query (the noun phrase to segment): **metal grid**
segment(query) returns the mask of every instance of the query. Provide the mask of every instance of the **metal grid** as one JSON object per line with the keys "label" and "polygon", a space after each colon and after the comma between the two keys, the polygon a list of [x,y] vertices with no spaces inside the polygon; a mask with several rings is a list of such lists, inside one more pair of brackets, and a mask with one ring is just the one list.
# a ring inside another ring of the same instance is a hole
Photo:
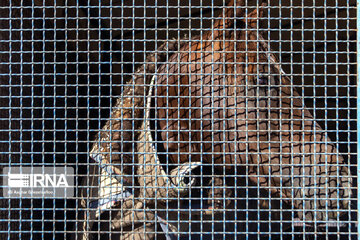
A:
{"label": "metal grid", "polygon": [[0,198],[0,239],[58,238],[63,239],[338,239],[359,239],[357,189],[357,138],[356,60],[356,1],[314,0],[270,1],[250,0],[162,1],[124,0],[120,1],[42,0],[25,1],[11,0],[0,2],[1,109],[1,139],[0,143],[2,168],[20,166],[66,166],[75,168],[75,195],[67,198]]}

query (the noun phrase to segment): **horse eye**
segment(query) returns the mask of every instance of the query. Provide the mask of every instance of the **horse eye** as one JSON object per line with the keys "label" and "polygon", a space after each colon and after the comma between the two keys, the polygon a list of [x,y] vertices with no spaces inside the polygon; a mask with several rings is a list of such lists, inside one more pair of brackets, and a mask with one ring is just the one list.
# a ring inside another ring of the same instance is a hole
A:
{"label": "horse eye", "polygon": [[265,76],[262,76],[258,78],[258,85],[267,85],[268,83],[269,77]]}

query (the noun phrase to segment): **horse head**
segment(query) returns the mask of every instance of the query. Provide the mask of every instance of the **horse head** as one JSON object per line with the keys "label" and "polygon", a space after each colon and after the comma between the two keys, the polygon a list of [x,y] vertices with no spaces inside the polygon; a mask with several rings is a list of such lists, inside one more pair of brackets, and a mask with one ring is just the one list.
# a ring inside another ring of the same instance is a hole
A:
{"label": "horse head", "polygon": [[338,219],[342,209],[348,209],[351,192],[351,179],[347,164],[325,132],[315,120],[292,84],[291,77],[283,71],[279,62],[258,29],[264,6],[259,6],[249,14],[245,14],[244,1],[236,1],[232,0],[215,22],[212,29],[194,38],[182,42],[177,53],[173,54],[158,70],[155,94],[161,136],[164,141],[164,147],[172,163],[182,163],[191,161],[212,164],[213,166],[230,168],[241,167],[246,168],[249,178],[294,207],[300,219],[312,221],[327,221],[331,219]]}

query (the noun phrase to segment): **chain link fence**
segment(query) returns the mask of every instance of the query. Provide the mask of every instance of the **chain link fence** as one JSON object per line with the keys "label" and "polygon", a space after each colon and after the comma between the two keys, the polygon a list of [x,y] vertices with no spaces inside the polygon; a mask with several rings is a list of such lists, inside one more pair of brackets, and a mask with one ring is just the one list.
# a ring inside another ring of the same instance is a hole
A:
{"label": "chain link fence", "polygon": [[[312,239],[359,239],[358,227],[357,102],[357,1],[315,0],[268,1],[254,0],[206,0],[202,1],[158,0],[35,0],[31,1],[5,0],[0,2],[0,163],[2,169],[0,207],[0,239]],[[38,196],[34,186],[43,191]]]}

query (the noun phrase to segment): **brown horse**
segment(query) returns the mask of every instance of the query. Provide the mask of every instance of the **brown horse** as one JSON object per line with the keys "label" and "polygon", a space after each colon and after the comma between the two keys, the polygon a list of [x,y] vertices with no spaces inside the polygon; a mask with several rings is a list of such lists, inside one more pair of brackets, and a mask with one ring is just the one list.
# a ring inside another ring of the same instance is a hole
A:
{"label": "brown horse", "polygon": [[224,167],[229,170],[236,167],[245,168],[250,180],[260,185],[297,209],[298,216],[303,219],[324,221],[338,218],[339,210],[348,208],[351,191],[351,179],[346,163],[321,127],[317,124],[309,111],[305,108],[300,96],[291,85],[291,80],[282,70],[275,56],[258,30],[259,18],[262,14],[263,5],[245,16],[244,0],[240,0],[236,2],[232,0],[224,10],[222,15],[214,24],[213,29],[180,45],[178,53],[172,55],[167,64],[163,64],[159,69],[154,96],[157,100],[158,118],[165,150],[169,155],[171,162],[177,164],[191,161],[207,163],[219,169]]}

